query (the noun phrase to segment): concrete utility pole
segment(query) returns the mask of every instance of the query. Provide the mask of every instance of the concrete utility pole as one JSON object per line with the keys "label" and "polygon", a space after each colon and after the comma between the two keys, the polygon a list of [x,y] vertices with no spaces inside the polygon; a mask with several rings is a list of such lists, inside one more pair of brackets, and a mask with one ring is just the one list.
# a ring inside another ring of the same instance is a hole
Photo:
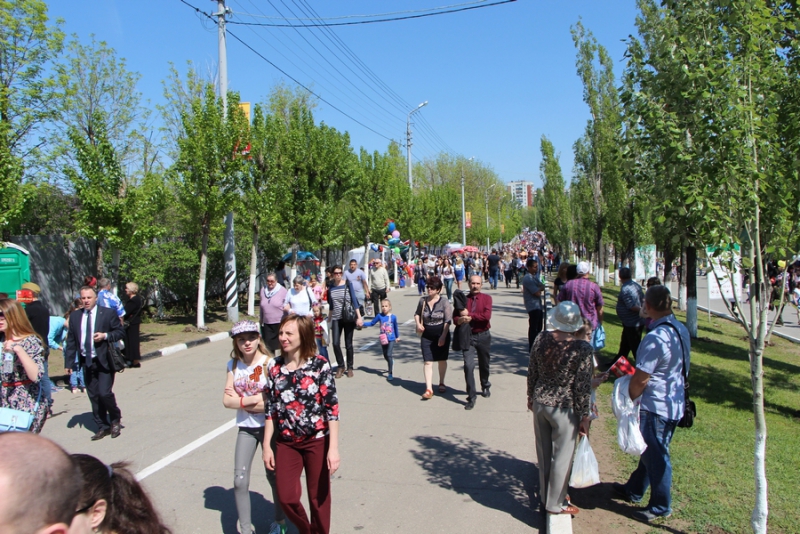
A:
{"label": "concrete utility pole", "polygon": [[[228,321],[235,322],[239,320],[238,303],[238,287],[236,270],[234,228],[233,212],[231,211],[225,217],[224,245],[223,251],[225,266],[225,288],[227,315]],[[224,117],[227,118],[227,97],[228,83],[227,76],[226,23],[225,19],[230,10],[225,4],[225,0],[211,0],[217,2],[218,12],[214,14],[218,19],[219,76],[219,95],[222,100]]]}
{"label": "concrete utility pole", "polygon": [[[464,165],[462,161],[461,168],[461,190],[462,224],[462,247],[467,246],[466,239],[466,223],[465,200],[465,184]],[[475,158],[471,156],[467,162],[470,162]]]}
{"label": "concrete utility pole", "polygon": [[487,237],[487,253],[489,253],[491,249],[490,243],[490,239],[489,232],[490,234],[489,213],[488,205],[489,191],[498,184],[495,183],[488,187],[485,192],[486,221]]}
{"label": "concrete utility pole", "polygon": [[427,105],[428,101],[425,101],[418,106],[414,109],[409,112],[407,116],[407,171],[410,190],[411,189],[413,191],[412,162],[411,157],[412,135],[410,125],[410,118],[412,114],[416,112],[424,106]]}

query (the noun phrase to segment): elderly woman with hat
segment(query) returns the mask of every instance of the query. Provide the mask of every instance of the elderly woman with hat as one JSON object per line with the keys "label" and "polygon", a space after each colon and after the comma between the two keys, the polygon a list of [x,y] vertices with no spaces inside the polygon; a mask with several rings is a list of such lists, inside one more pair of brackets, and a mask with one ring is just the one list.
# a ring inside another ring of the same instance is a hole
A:
{"label": "elderly woman with hat", "polygon": [[540,499],[545,511],[552,514],[577,514],[579,510],[568,501],[567,493],[573,455],[577,435],[588,435],[593,367],[593,348],[587,341],[584,324],[579,307],[574,302],[564,301],[548,313],[548,321],[552,329],[539,335],[531,348],[527,385],[528,409],[533,411],[540,482],[539,487]]}

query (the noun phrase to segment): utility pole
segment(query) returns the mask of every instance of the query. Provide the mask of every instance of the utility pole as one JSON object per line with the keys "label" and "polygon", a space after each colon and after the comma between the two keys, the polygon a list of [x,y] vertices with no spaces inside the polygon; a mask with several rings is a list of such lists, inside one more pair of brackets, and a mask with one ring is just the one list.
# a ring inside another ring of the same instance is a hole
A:
{"label": "utility pole", "polygon": [[412,164],[411,156],[412,136],[410,125],[410,118],[412,114],[416,112],[424,106],[427,105],[428,101],[425,101],[415,108],[408,113],[407,118],[407,144],[406,142],[407,150],[407,172],[410,190],[411,189],[413,193],[413,187]]}
{"label": "utility pole", "polygon": [[465,178],[463,166],[462,162],[461,171],[461,197],[462,219],[462,248],[466,246],[466,229],[465,206]]}
{"label": "utility pole", "polygon": [[487,253],[489,253],[491,249],[490,242],[490,237],[489,210],[488,205],[489,191],[498,184],[496,183],[488,187],[485,191],[485,198],[486,218],[487,240]]}
{"label": "utility pole", "polygon": [[[227,314],[228,321],[235,322],[239,320],[238,301],[238,287],[235,256],[234,221],[232,210],[225,217],[224,245],[223,251],[225,266],[225,290]],[[214,14],[218,20],[219,77],[219,95],[223,103],[223,116],[227,120],[227,92],[228,88],[227,71],[226,28],[226,15],[230,13],[230,9],[225,4],[225,0],[211,0],[217,2],[218,12]]]}

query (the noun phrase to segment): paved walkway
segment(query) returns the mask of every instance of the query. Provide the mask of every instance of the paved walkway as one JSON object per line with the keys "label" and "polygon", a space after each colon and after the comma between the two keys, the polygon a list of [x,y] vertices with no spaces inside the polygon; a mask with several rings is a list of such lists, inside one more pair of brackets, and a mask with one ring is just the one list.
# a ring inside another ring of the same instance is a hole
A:
{"label": "paved walkway", "polygon": [[[420,532],[433,533],[494,532],[508,534],[542,531],[542,517],[531,507],[538,484],[532,423],[525,406],[527,362],[527,317],[522,308],[521,294],[515,289],[494,290],[492,385],[492,397],[479,397],[474,411],[464,411],[465,391],[462,362],[452,358],[446,378],[449,391],[426,402],[419,400],[424,389],[418,339],[414,334],[411,320],[418,298],[414,289],[389,294],[401,324],[401,341],[395,350],[395,381],[387,382],[376,328],[356,332],[355,376],[337,381],[342,414],[340,447],[343,464],[333,483],[333,532],[399,533]],[[236,512],[232,490],[234,442],[233,411],[222,408],[221,399],[231,342],[219,341],[145,362],[142,368],[119,374],[115,388],[125,427],[120,438],[90,442],[94,429],[88,399],[65,390],[55,394],[57,416],[47,422],[43,434],[73,452],[91,453],[108,462],[126,459],[144,482],[174,533],[236,533]],[[251,487],[256,529],[264,533],[273,515],[271,496],[260,460],[256,457]],[[596,532],[599,511],[585,511],[574,521],[576,532]]]}

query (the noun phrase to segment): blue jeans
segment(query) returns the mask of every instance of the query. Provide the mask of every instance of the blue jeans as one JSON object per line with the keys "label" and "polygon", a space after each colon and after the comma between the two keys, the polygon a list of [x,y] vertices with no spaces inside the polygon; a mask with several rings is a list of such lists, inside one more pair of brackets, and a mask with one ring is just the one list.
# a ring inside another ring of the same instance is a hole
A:
{"label": "blue jeans", "polygon": [[388,373],[393,375],[393,352],[395,341],[391,341],[386,345],[381,345],[384,357],[387,362],[388,366]]}
{"label": "blue jeans", "polygon": [[82,367],[76,371],[74,369],[70,376],[70,388],[74,390],[78,388],[85,388],[84,371]]}
{"label": "blue jeans", "polygon": [[625,486],[631,500],[635,502],[641,501],[649,485],[651,489],[650,500],[647,507],[649,511],[656,515],[665,515],[671,513],[671,490],[672,470],[669,452],[669,446],[677,424],[677,420],[669,420],[654,413],[642,410],[640,414],[640,430],[646,444],[647,448],[641,457],[637,468],[631,475]]}
{"label": "blue jeans", "polygon": [[447,295],[448,300],[452,300],[452,289],[454,281],[454,278],[444,278],[444,283]]}
{"label": "blue jeans", "polygon": [[318,353],[324,357],[330,364],[329,352],[328,354],[327,346],[323,346],[322,344],[322,340],[320,339],[316,339],[317,349],[318,347]]}
{"label": "blue jeans", "polygon": [[497,289],[499,274],[499,269],[495,268],[496,269],[490,269],[489,272],[489,277],[490,287],[493,289]]}

